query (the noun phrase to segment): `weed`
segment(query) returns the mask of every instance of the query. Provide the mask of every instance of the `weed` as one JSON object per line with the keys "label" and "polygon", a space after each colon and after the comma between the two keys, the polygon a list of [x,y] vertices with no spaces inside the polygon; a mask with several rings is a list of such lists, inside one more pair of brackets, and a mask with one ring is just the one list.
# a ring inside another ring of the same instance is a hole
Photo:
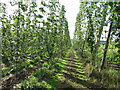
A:
{"label": "weed", "polygon": [[87,64],[88,65],[84,68],[86,69],[84,70],[86,75],[91,78],[91,80],[97,79],[96,80],[97,83],[98,81],[102,84],[108,88],[120,88],[119,83],[120,85],[119,81],[120,83],[120,76],[119,72],[110,67],[106,67],[105,69],[100,72],[99,73],[99,68],[97,67],[99,67],[97,63],[95,66],[91,63]]}

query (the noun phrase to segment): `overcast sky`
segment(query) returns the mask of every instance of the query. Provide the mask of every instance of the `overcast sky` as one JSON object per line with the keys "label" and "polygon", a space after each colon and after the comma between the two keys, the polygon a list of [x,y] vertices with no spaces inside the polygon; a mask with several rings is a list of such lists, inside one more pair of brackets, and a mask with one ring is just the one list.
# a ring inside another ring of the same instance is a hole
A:
{"label": "overcast sky", "polygon": [[79,0],[59,0],[59,2],[63,5],[65,5],[66,15],[66,17],[68,21],[70,34],[70,37],[73,38],[75,27],[75,23],[77,14],[79,11],[79,3],[80,5]]}

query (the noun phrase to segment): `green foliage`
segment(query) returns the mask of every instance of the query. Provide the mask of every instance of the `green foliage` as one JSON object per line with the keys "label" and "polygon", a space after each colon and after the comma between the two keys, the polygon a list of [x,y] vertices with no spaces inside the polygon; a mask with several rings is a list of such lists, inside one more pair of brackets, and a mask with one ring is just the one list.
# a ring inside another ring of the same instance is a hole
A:
{"label": "green foliage", "polygon": [[56,85],[57,87],[58,81],[59,81],[57,76],[53,76],[51,80],[48,81],[49,87],[47,88],[55,89]]}
{"label": "green foliage", "polygon": [[[52,75],[56,72],[60,72],[63,68],[63,64],[61,63],[60,62],[59,58],[63,58],[65,56],[66,52],[70,47],[71,46],[67,20],[65,16],[65,7],[59,4],[58,0],[51,1],[53,0],[43,0],[38,2],[31,0],[22,0],[20,1],[11,1],[10,3],[12,8],[17,7],[11,14],[7,13],[7,9],[6,4],[0,3],[0,25],[1,25],[0,29],[2,36],[2,43],[1,47],[2,51],[2,72],[3,72],[2,76],[4,77],[10,74],[14,74],[17,73],[22,74],[19,72],[26,72],[30,69],[36,71],[32,72],[30,70],[31,76],[26,80],[24,80],[20,87],[27,88],[41,87],[48,88],[52,87],[55,85],[50,85],[45,81],[44,80],[40,82],[39,80]],[[53,83],[55,79],[56,78],[53,78]],[[39,70],[34,70],[37,68]],[[37,67],[40,66],[42,67]]]}
{"label": "green foliage", "polygon": [[[120,78],[119,72],[118,72],[112,68],[109,67],[105,69],[101,72],[96,71],[96,69],[92,70],[91,75],[90,73],[90,77],[91,77],[100,81],[102,85],[103,84],[105,86],[107,87],[105,88],[119,88],[119,80],[120,82],[119,76]],[[112,77],[112,78],[111,79],[111,77]]]}
{"label": "green foliage", "polygon": [[43,88],[47,89],[45,88],[50,89],[54,89],[57,85],[57,84],[59,81],[57,75],[53,75],[56,73],[54,72],[58,72],[58,74],[62,72],[61,71],[65,68],[61,67],[62,66],[64,65],[63,62],[65,63],[65,61],[61,59],[57,58],[53,59],[55,60],[51,59],[51,61],[47,63],[48,62],[43,63],[41,67],[35,71],[33,71],[31,76],[27,79],[22,82],[22,83],[17,85],[16,88],[24,88],[22,89],[31,88],[29,89],[34,88]]}
{"label": "green foliage", "polygon": [[[14,11],[15,12],[10,15],[9,16],[6,12],[6,5],[1,3],[0,6],[1,7],[0,14],[1,12],[0,18],[0,22],[2,26],[0,29],[2,32],[2,54],[3,64],[6,65],[6,68],[12,65],[16,65],[15,73],[18,68],[17,67],[21,68],[20,70],[24,69],[26,67],[31,67],[36,63],[41,61],[41,59],[58,57],[62,57],[70,46],[70,39],[68,27],[68,23],[65,17],[65,10],[64,6],[61,6],[57,0],[53,2],[49,1],[42,1],[40,5],[34,1],[24,1],[24,0],[19,2],[15,1],[10,2],[11,6],[11,7],[18,6]],[[45,19],[48,18],[48,20]],[[38,9],[39,7],[39,11]],[[17,66],[16,64],[17,62]]]}
{"label": "green foliage", "polygon": [[[75,28],[74,37],[73,45],[74,49],[83,51],[81,52],[83,58],[84,56],[84,52],[90,52],[92,56],[92,60],[94,61],[96,60],[100,61],[104,55],[105,55],[106,60],[111,61],[114,63],[119,63],[119,59],[120,54],[119,45],[120,36],[119,31],[119,12],[118,14],[119,9],[115,9],[120,5],[120,2],[81,2],[80,5],[80,10],[76,18]],[[109,40],[110,44],[108,43],[103,44],[105,45],[109,44],[107,45],[114,47],[111,50],[109,46],[107,50],[105,50],[103,45],[100,44],[100,40],[102,39],[106,39],[107,38],[102,38],[102,34],[107,33],[108,33],[108,30],[104,30],[105,25],[106,26],[108,27],[108,23],[111,23],[109,22],[113,22],[112,28],[112,32],[110,36],[111,39]],[[103,53],[106,51],[107,51],[107,54]]]}
{"label": "green foliage", "polygon": [[27,88],[25,89],[30,88],[28,89],[33,88],[35,88],[33,86],[37,84],[38,78],[37,78],[33,76],[28,79],[29,80],[24,81],[22,85],[20,86],[22,87],[18,86],[20,88]]}

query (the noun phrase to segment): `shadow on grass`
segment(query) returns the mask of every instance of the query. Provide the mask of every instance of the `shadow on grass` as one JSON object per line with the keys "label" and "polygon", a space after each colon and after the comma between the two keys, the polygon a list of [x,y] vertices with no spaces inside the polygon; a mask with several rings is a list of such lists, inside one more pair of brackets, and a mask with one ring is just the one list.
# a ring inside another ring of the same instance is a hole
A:
{"label": "shadow on grass", "polygon": [[66,64],[65,66],[78,69],[78,66],[75,66]]}
{"label": "shadow on grass", "polygon": [[64,73],[64,77],[70,79],[75,82],[84,86],[85,87],[89,88],[90,89],[98,89],[98,88],[103,90],[107,90],[102,86],[98,85],[96,85],[85,80],[80,79],[73,76],[64,72],[62,73]]}
{"label": "shadow on grass", "polygon": [[70,58],[68,59],[63,59],[65,60],[73,62],[77,62],[78,63],[80,61],[75,60],[72,58],[73,59]]}
{"label": "shadow on grass", "polygon": [[69,68],[64,69],[69,72],[79,74],[84,75],[84,73],[82,73],[76,70]]}

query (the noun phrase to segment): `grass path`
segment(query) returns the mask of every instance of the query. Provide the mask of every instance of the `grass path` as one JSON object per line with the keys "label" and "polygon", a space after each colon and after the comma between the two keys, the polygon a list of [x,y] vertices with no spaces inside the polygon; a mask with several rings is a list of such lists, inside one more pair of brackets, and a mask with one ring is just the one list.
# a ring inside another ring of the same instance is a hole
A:
{"label": "grass path", "polygon": [[80,64],[80,61],[77,57],[75,53],[76,52],[72,50],[72,49],[71,47],[70,52],[68,56],[69,57],[65,59],[66,61],[66,63],[63,72],[62,70],[62,74],[58,75],[58,77],[60,80],[60,81],[57,88],[59,88],[56,90],[63,90],[67,88],[72,88],[74,90],[81,89],[79,88],[84,88],[89,90],[90,89],[96,88],[100,88],[102,87],[98,85],[94,85],[96,84],[90,82],[89,78],[86,76],[85,75],[84,71],[83,73],[83,68],[84,68],[82,64],[81,62]]}

